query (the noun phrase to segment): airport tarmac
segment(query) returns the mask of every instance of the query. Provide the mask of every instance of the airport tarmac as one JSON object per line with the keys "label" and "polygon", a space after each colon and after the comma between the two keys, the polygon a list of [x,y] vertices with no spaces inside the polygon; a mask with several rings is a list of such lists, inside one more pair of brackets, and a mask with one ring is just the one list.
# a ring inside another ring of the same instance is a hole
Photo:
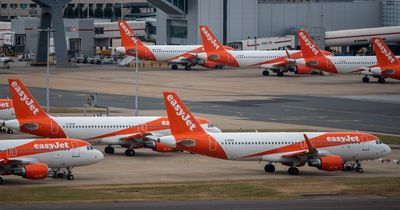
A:
{"label": "airport tarmac", "polygon": [[363,197],[359,198],[337,197],[332,197],[330,198],[320,198],[293,200],[270,200],[236,201],[163,201],[141,202],[121,202],[105,203],[101,202],[93,203],[69,204],[25,204],[0,206],[0,209],[15,210],[23,209],[30,210],[42,209],[47,210],[64,210],[73,209],[78,210],[82,209],[87,210],[91,209],[102,210],[114,208],[118,208],[118,210],[139,209],[149,210],[170,209],[188,210],[186,209],[196,210],[205,209],[203,210],[244,209],[248,210],[252,209],[281,210],[291,210],[295,209],[304,210],[316,209],[331,210],[335,210],[339,209],[344,210],[374,210],[379,209],[392,210],[396,210],[400,208],[400,200],[391,198],[377,198]]}
{"label": "airport tarmac", "polygon": [[[161,153],[155,152],[150,149],[137,149],[135,157],[127,157],[124,153],[125,149],[116,147],[116,154],[111,155],[106,154],[104,160],[94,165],[76,168],[73,171],[75,177],[74,181],[55,179],[36,180],[34,181],[28,180],[15,176],[4,176],[7,185],[20,186],[30,185],[35,186],[63,186],[67,184],[69,186],[80,186],[104,184],[132,184],[155,183],[168,183],[214,181],[228,181],[251,180],[270,179],[307,178],[336,177],[340,178],[351,177],[400,177],[400,166],[394,162],[384,163],[378,160],[372,161],[363,161],[362,166],[365,173],[349,172],[325,172],[313,167],[299,167],[300,175],[297,177],[289,176],[287,172],[288,167],[280,164],[275,164],[276,168],[276,172],[272,174],[263,172],[266,162],[246,161],[234,161],[222,160],[185,152]],[[22,134],[0,134],[0,139],[13,138],[13,139],[32,138],[33,136]],[[384,159],[400,160],[400,147],[392,147],[392,153]],[[104,145],[96,145],[96,148],[103,152]]]}
{"label": "airport tarmac", "polygon": [[[141,115],[165,115],[162,97],[162,91],[175,91],[184,99],[191,110],[199,116],[208,118],[220,128],[229,129],[249,128],[258,129],[272,128],[277,129],[356,130],[395,134],[400,134],[400,113],[398,109],[400,101],[400,82],[388,79],[388,84],[380,84],[373,82],[366,84],[361,82],[361,76],[355,75],[312,76],[308,75],[287,75],[283,77],[272,76],[268,77],[262,76],[260,71],[256,69],[238,70],[206,70],[180,71],[143,69],[140,73],[139,106]],[[98,93],[98,104],[125,110],[120,114],[127,115],[133,113],[129,109],[134,107],[134,81],[135,75],[131,68],[122,68],[103,66],[84,65],[80,68],[53,71],[51,79],[51,102],[52,106],[82,107],[90,93]],[[42,68],[19,68],[7,71],[0,79],[0,97],[8,97],[7,77],[20,78],[30,89],[39,100],[41,104],[45,104],[45,79]]]}

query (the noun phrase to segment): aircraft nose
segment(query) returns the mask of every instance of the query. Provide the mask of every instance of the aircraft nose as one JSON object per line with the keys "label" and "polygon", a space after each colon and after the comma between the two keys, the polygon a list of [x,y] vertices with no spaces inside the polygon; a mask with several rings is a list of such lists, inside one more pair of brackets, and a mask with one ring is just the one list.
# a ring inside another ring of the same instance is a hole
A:
{"label": "aircraft nose", "polygon": [[98,150],[94,150],[94,159],[96,162],[101,161],[104,157],[103,153]]}
{"label": "aircraft nose", "polygon": [[126,52],[124,47],[118,47],[117,46],[116,51],[120,53],[125,54],[125,52]]}
{"label": "aircraft nose", "polygon": [[391,153],[391,149],[388,145],[384,144],[384,155],[387,155]]}

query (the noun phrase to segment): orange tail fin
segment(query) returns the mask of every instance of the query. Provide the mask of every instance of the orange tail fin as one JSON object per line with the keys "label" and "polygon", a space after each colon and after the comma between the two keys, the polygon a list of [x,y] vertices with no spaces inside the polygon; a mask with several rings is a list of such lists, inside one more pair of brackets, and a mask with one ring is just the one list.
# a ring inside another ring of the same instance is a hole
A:
{"label": "orange tail fin", "polygon": [[17,119],[40,118],[46,117],[48,116],[37,101],[19,79],[9,79],[8,81],[11,94],[15,111],[16,117]]}
{"label": "orange tail fin", "polygon": [[124,47],[129,48],[134,48],[136,45],[136,43],[137,41],[139,46],[144,45],[139,39],[135,37],[135,35],[133,31],[129,26],[127,22],[123,20],[119,20],[118,23],[122,44]]}
{"label": "orange tail fin", "polygon": [[322,52],[311,38],[306,31],[303,30],[299,30],[298,33],[298,38],[300,43],[301,51],[304,59],[305,58],[309,58],[314,57],[323,56],[323,54]]}
{"label": "orange tail fin", "polygon": [[226,51],[225,47],[222,45],[221,44],[213,33],[209,28],[209,27],[204,25],[200,25],[199,28],[202,41],[205,52],[225,51]]}
{"label": "orange tail fin", "polygon": [[385,66],[396,65],[400,65],[400,63],[393,54],[392,52],[384,42],[382,39],[383,38],[372,38],[373,47],[377,58],[378,65],[382,67]]}
{"label": "orange tail fin", "polygon": [[189,110],[181,100],[175,92],[164,92],[163,95],[168,117],[169,118],[171,133],[173,135],[195,132],[205,132],[198,122]]}

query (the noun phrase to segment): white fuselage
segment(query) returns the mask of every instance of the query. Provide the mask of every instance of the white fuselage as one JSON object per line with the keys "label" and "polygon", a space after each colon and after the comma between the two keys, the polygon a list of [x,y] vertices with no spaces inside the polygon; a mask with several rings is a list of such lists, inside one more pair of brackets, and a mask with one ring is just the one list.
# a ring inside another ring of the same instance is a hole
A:
{"label": "white fuselage", "polygon": [[[286,57],[287,56],[286,51],[278,50],[274,51],[230,51],[229,53],[235,58],[238,63],[240,67],[246,67],[250,66],[257,67],[261,67],[261,63],[263,63],[274,60],[280,58]],[[300,51],[288,51],[290,55],[291,54],[295,53]]]}
{"label": "white fuselage", "polygon": [[[151,45],[146,46],[149,48],[154,55],[158,61],[166,62],[166,61],[174,63],[187,63],[187,59],[188,57],[187,53],[191,53],[190,52],[199,48],[202,48],[202,45]],[[186,56],[183,55],[186,54]]]}
{"label": "white fuselage", "polygon": [[[305,134],[311,139],[326,134],[322,132],[311,132],[303,133],[299,132],[287,133],[281,132],[283,133],[209,133],[221,146],[230,160],[258,160],[273,162],[289,162],[287,158],[283,157],[284,155],[303,151],[308,151],[304,141],[304,137],[303,134]],[[390,153],[390,148],[386,145],[382,143],[378,144],[377,141],[364,141],[363,137],[359,137],[357,141],[343,141],[342,143],[338,144],[334,142],[329,142],[322,139],[320,144],[316,141],[312,143],[322,147],[317,148],[319,153],[331,155],[340,155],[345,160],[370,160],[382,157]],[[287,147],[294,144],[298,144],[297,149],[289,151],[289,152],[279,148]],[[276,149],[276,152],[269,154],[261,155],[254,155],[255,154],[262,153],[266,151],[270,151]],[[251,155],[255,156],[247,157]]]}
{"label": "white fuselage", "polygon": [[[155,123],[151,123],[158,120],[159,121],[161,117],[58,117],[50,116],[57,124],[51,124],[51,132],[54,134],[60,134],[64,133],[67,137],[85,140],[99,140],[102,144],[109,144],[128,145],[132,142],[125,140],[120,139],[126,137],[136,134],[141,133],[145,134],[148,133],[156,137],[170,135],[169,122],[166,117],[161,122]],[[5,125],[10,128],[17,130],[20,130],[20,122],[16,119],[14,120],[5,121]],[[204,123],[201,127],[210,132],[221,132],[219,129],[208,123]],[[138,141],[140,146],[142,142]],[[62,138],[66,136],[58,136]],[[130,131],[124,131],[128,129]],[[138,140],[141,139],[139,136]]]}
{"label": "white fuselage", "polygon": [[15,113],[14,108],[10,108],[6,109],[0,109],[0,121],[11,120],[11,119],[15,119]]}
{"label": "white fuselage", "polygon": [[[24,156],[20,156],[18,149],[13,150],[9,153],[12,154],[8,159],[11,160],[15,159],[18,160],[24,160],[28,162],[31,161],[39,163],[43,163],[47,164],[49,168],[61,168],[72,167],[85,166],[93,164],[98,162],[102,160],[104,156],[99,150],[93,149],[88,146],[77,147],[77,148],[46,152],[40,153],[40,150],[37,150],[37,154],[33,154]],[[29,143],[34,140],[19,140],[0,140],[0,151],[10,150],[21,145]],[[29,148],[30,152],[35,151],[31,148]]]}

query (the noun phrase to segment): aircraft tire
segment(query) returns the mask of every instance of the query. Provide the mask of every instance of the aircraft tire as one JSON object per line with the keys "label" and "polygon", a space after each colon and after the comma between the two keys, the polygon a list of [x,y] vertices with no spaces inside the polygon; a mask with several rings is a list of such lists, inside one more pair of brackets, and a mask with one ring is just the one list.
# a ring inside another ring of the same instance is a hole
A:
{"label": "aircraft tire", "polygon": [[288,170],[289,175],[298,175],[299,174],[299,170],[295,167],[290,167]]}
{"label": "aircraft tire", "polygon": [[370,77],[363,77],[362,80],[364,83],[368,83],[370,81],[369,78]]}
{"label": "aircraft tire", "polygon": [[378,81],[378,83],[384,84],[385,83],[385,79],[383,78],[379,78]]}
{"label": "aircraft tire", "polygon": [[363,168],[359,167],[355,169],[357,170],[356,171],[359,173],[363,173]]}
{"label": "aircraft tire", "polygon": [[265,70],[262,72],[263,76],[269,76],[269,71],[267,70]]}
{"label": "aircraft tire", "polygon": [[125,155],[127,156],[131,156],[129,157],[135,156],[135,151],[132,149],[128,149],[125,151]]}
{"label": "aircraft tire", "polygon": [[74,175],[70,174],[68,175],[67,176],[67,180],[74,180],[75,176],[74,178]]}
{"label": "aircraft tire", "polygon": [[264,168],[265,172],[267,172],[271,173],[275,172],[275,166],[271,164],[267,164],[267,166],[266,164]]}
{"label": "aircraft tire", "polygon": [[0,185],[3,185],[4,184],[4,180],[1,176],[0,178]]}
{"label": "aircraft tire", "polygon": [[173,70],[177,70],[178,68],[178,66],[174,64],[172,65],[171,66],[172,71]]}
{"label": "aircraft tire", "polygon": [[282,72],[278,72],[277,75],[279,77],[283,77],[284,75],[284,73]]}
{"label": "aircraft tire", "polygon": [[13,130],[11,129],[7,129],[7,133],[9,134],[13,134]]}

